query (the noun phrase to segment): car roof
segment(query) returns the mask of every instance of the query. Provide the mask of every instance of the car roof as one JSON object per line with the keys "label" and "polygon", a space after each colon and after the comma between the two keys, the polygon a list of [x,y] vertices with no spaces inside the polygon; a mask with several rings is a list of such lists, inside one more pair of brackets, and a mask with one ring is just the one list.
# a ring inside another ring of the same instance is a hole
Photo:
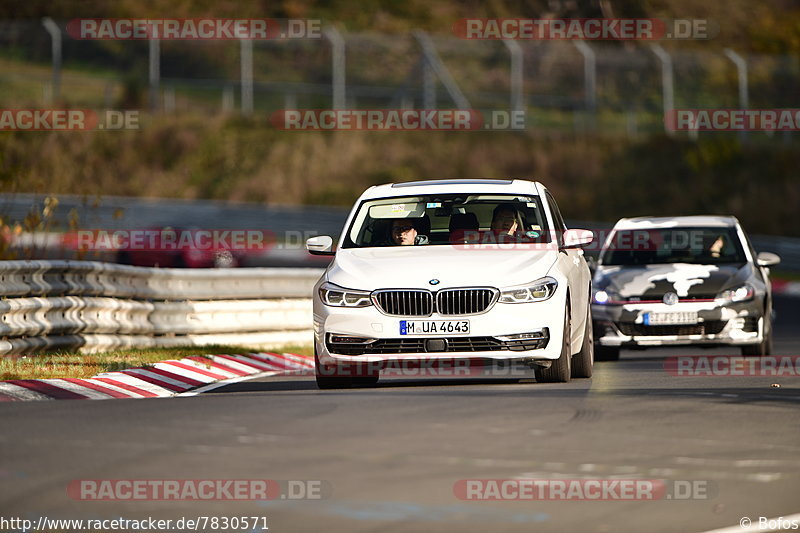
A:
{"label": "car roof", "polygon": [[439,179],[386,184],[374,186],[370,188],[361,195],[362,200],[387,197],[463,193],[488,194],[538,194],[544,187],[538,182],[515,179]]}
{"label": "car roof", "polygon": [[732,216],[699,215],[699,216],[646,217],[622,218],[614,226],[615,229],[636,229],[659,228],[684,227],[735,227],[738,222],[736,218]]}
{"label": "car roof", "polygon": [[395,196],[412,196],[434,194],[472,193],[477,194],[538,194],[545,187],[540,183],[535,181],[511,179],[465,178],[453,178],[403,182],[399,183],[386,183],[382,185],[376,185],[366,190],[361,196],[362,201],[374,198],[383,198]]}

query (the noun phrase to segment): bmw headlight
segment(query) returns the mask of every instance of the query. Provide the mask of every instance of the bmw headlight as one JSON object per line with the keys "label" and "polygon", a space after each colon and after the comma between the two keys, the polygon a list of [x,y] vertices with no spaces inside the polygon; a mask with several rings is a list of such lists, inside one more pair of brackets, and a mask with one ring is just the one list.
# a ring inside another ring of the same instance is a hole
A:
{"label": "bmw headlight", "polygon": [[544,301],[550,298],[555,293],[558,283],[553,277],[544,277],[528,285],[510,288],[505,289],[501,291],[498,302],[505,303],[523,303]]}
{"label": "bmw headlight", "polygon": [[319,294],[322,301],[325,305],[340,307],[366,307],[372,305],[370,297],[370,292],[348,289],[340,287],[331,283],[326,282],[319,288]]}
{"label": "bmw headlight", "polygon": [[722,291],[717,296],[717,300],[728,302],[739,302],[751,300],[754,297],[755,291],[754,287],[749,284],[743,284],[743,285]]}

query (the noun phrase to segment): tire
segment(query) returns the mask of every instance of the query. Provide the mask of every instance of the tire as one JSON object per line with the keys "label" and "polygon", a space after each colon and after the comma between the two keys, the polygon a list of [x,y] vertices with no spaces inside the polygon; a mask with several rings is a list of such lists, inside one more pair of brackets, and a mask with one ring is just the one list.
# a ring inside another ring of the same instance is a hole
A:
{"label": "tire", "polygon": [[591,308],[588,309],[586,323],[584,330],[583,340],[580,351],[573,356],[571,372],[571,378],[591,378],[593,373],[594,351],[593,329],[591,315]]}
{"label": "tire", "polygon": [[556,382],[563,383],[569,382],[571,377],[571,365],[572,357],[570,345],[571,343],[569,306],[565,311],[564,333],[562,337],[562,345],[560,357],[552,362],[550,368],[536,368],[534,371],[537,382],[554,383]]}
{"label": "tire", "polygon": [[762,342],[754,345],[745,345],[741,347],[741,355],[758,357],[771,355],[773,347],[773,342],[771,313],[771,309],[767,309],[763,317],[763,321],[765,332],[762,338]]}
{"label": "tire", "polygon": [[317,385],[319,389],[324,390],[350,388],[353,383],[353,379],[348,376],[331,376],[326,374],[322,369],[323,367],[319,361],[316,346],[316,344],[314,349],[315,367],[315,376]]}
{"label": "tire", "polygon": [[599,345],[595,345],[595,351],[594,353],[596,361],[618,361],[620,357],[620,347],[616,346],[604,346],[597,344]]}
{"label": "tire", "polygon": [[372,386],[377,384],[379,380],[379,373],[374,375],[366,376],[361,376],[352,378],[353,385],[363,387],[368,386]]}

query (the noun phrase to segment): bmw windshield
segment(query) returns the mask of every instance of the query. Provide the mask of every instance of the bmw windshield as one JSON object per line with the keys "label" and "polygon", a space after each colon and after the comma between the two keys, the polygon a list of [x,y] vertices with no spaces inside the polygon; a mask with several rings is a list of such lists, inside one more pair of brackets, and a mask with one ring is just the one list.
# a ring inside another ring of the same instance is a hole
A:
{"label": "bmw windshield", "polygon": [[411,245],[440,245],[464,243],[513,242],[528,242],[545,243],[550,242],[547,220],[539,197],[534,195],[470,194],[443,194],[385,198],[366,201],[360,205],[346,234],[342,248],[351,248]]}

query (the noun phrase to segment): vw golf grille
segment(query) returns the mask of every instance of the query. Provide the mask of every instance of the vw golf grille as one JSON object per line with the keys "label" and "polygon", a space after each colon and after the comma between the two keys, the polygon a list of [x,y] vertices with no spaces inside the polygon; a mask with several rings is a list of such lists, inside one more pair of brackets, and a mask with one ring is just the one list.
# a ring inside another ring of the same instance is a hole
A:
{"label": "vw golf grille", "polygon": [[435,311],[444,316],[462,316],[482,313],[488,310],[495,302],[499,295],[499,290],[491,288],[460,288],[456,289],[444,289],[437,292],[434,296],[431,292],[423,290],[379,290],[374,293],[373,300],[377,307],[385,314],[397,316],[429,316]]}

